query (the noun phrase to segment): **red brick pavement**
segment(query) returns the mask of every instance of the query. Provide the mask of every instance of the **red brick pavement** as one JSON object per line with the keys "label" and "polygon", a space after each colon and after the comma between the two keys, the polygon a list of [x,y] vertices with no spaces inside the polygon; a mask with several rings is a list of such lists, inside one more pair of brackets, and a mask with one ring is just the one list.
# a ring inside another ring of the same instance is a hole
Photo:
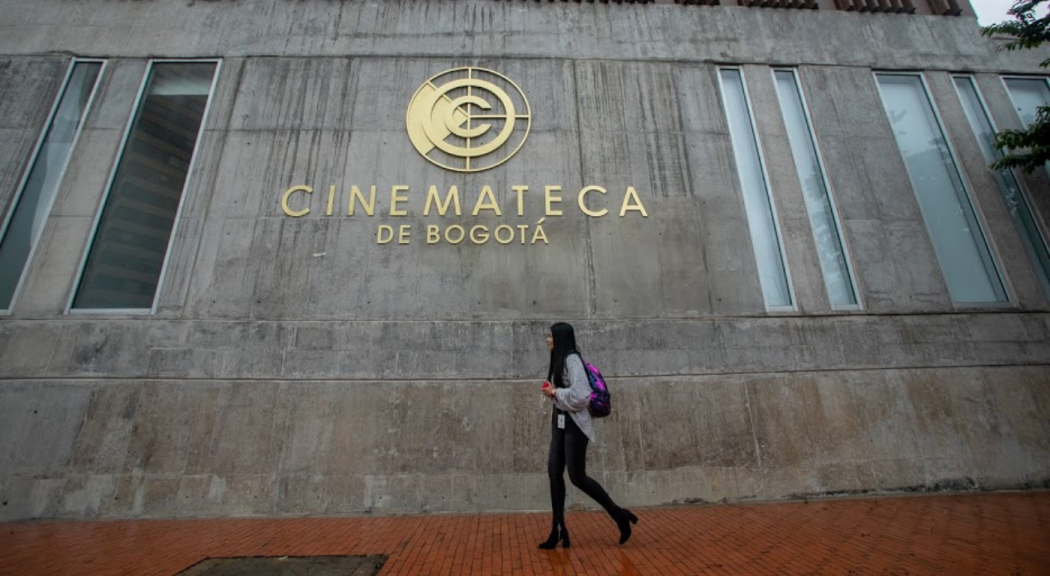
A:
{"label": "red brick pavement", "polygon": [[542,551],[535,548],[550,528],[546,514],[501,514],[293,519],[152,520],[97,522],[35,522],[0,524],[0,575],[85,574],[172,575],[207,557],[389,554],[382,576],[429,574],[566,574],[628,575],[901,574],[1050,575],[1050,492],[1017,493],[888,498],[723,506],[640,509],[635,535],[625,546],[618,546],[615,525],[601,512],[569,512],[567,522],[572,538],[571,550]]}

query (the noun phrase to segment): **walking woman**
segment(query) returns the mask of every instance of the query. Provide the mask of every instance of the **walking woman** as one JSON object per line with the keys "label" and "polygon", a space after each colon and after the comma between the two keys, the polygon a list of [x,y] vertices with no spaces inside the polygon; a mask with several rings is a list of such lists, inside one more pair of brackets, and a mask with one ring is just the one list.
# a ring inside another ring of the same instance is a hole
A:
{"label": "walking woman", "polygon": [[620,544],[626,543],[632,532],[631,523],[637,524],[638,518],[628,510],[618,507],[599,483],[586,475],[586,452],[588,443],[594,439],[594,427],[588,408],[591,392],[586,369],[576,345],[574,331],[571,325],[559,322],[552,326],[547,337],[547,346],[550,351],[550,361],[547,379],[542,390],[544,394],[553,401],[552,434],[548,462],[553,517],[552,528],[549,538],[538,546],[542,549],[553,549],[560,540],[565,548],[570,547],[570,541],[564,518],[564,502],[566,490],[563,474],[567,465],[571,482],[603,507],[616,523],[620,531]]}

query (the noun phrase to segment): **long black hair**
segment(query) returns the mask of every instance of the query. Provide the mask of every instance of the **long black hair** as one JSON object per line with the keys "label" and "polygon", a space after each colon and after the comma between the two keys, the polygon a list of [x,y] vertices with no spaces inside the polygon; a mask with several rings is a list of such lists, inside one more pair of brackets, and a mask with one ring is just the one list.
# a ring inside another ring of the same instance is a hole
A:
{"label": "long black hair", "polygon": [[550,354],[550,362],[547,380],[561,389],[568,386],[563,381],[563,375],[566,357],[573,353],[578,353],[574,331],[572,325],[559,321],[551,326],[550,331],[553,338],[553,348]]}

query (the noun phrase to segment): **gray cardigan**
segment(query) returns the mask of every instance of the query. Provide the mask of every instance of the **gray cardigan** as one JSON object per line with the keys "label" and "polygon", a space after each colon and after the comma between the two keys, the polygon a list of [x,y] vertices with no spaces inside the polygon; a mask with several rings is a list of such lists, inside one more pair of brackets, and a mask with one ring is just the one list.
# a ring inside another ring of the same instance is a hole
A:
{"label": "gray cardigan", "polygon": [[573,420],[582,432],[594,443],[595,435],[593,421],[588,409],[591,394],[591,390],[588,377],[581,358],[578,354],[572,354],[566,357],[563,381],[569,381],[570,387],[555,389],[554,403],[557,408],[570,414]]}

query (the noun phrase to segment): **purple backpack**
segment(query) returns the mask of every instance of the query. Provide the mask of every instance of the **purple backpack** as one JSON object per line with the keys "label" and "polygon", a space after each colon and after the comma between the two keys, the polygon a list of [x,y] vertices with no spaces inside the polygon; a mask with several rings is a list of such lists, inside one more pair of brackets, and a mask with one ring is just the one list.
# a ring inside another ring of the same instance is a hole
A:
{"label": "purple backpack", "polygon": [[581,361],[584,365],[588,378],[591,390],[591,396],[588,406],[588,410],[591,416],[595,418],[602,418],[608,416],[611,411],[611,396],[606,382],[597,367],[585,361],[580,354]]}

